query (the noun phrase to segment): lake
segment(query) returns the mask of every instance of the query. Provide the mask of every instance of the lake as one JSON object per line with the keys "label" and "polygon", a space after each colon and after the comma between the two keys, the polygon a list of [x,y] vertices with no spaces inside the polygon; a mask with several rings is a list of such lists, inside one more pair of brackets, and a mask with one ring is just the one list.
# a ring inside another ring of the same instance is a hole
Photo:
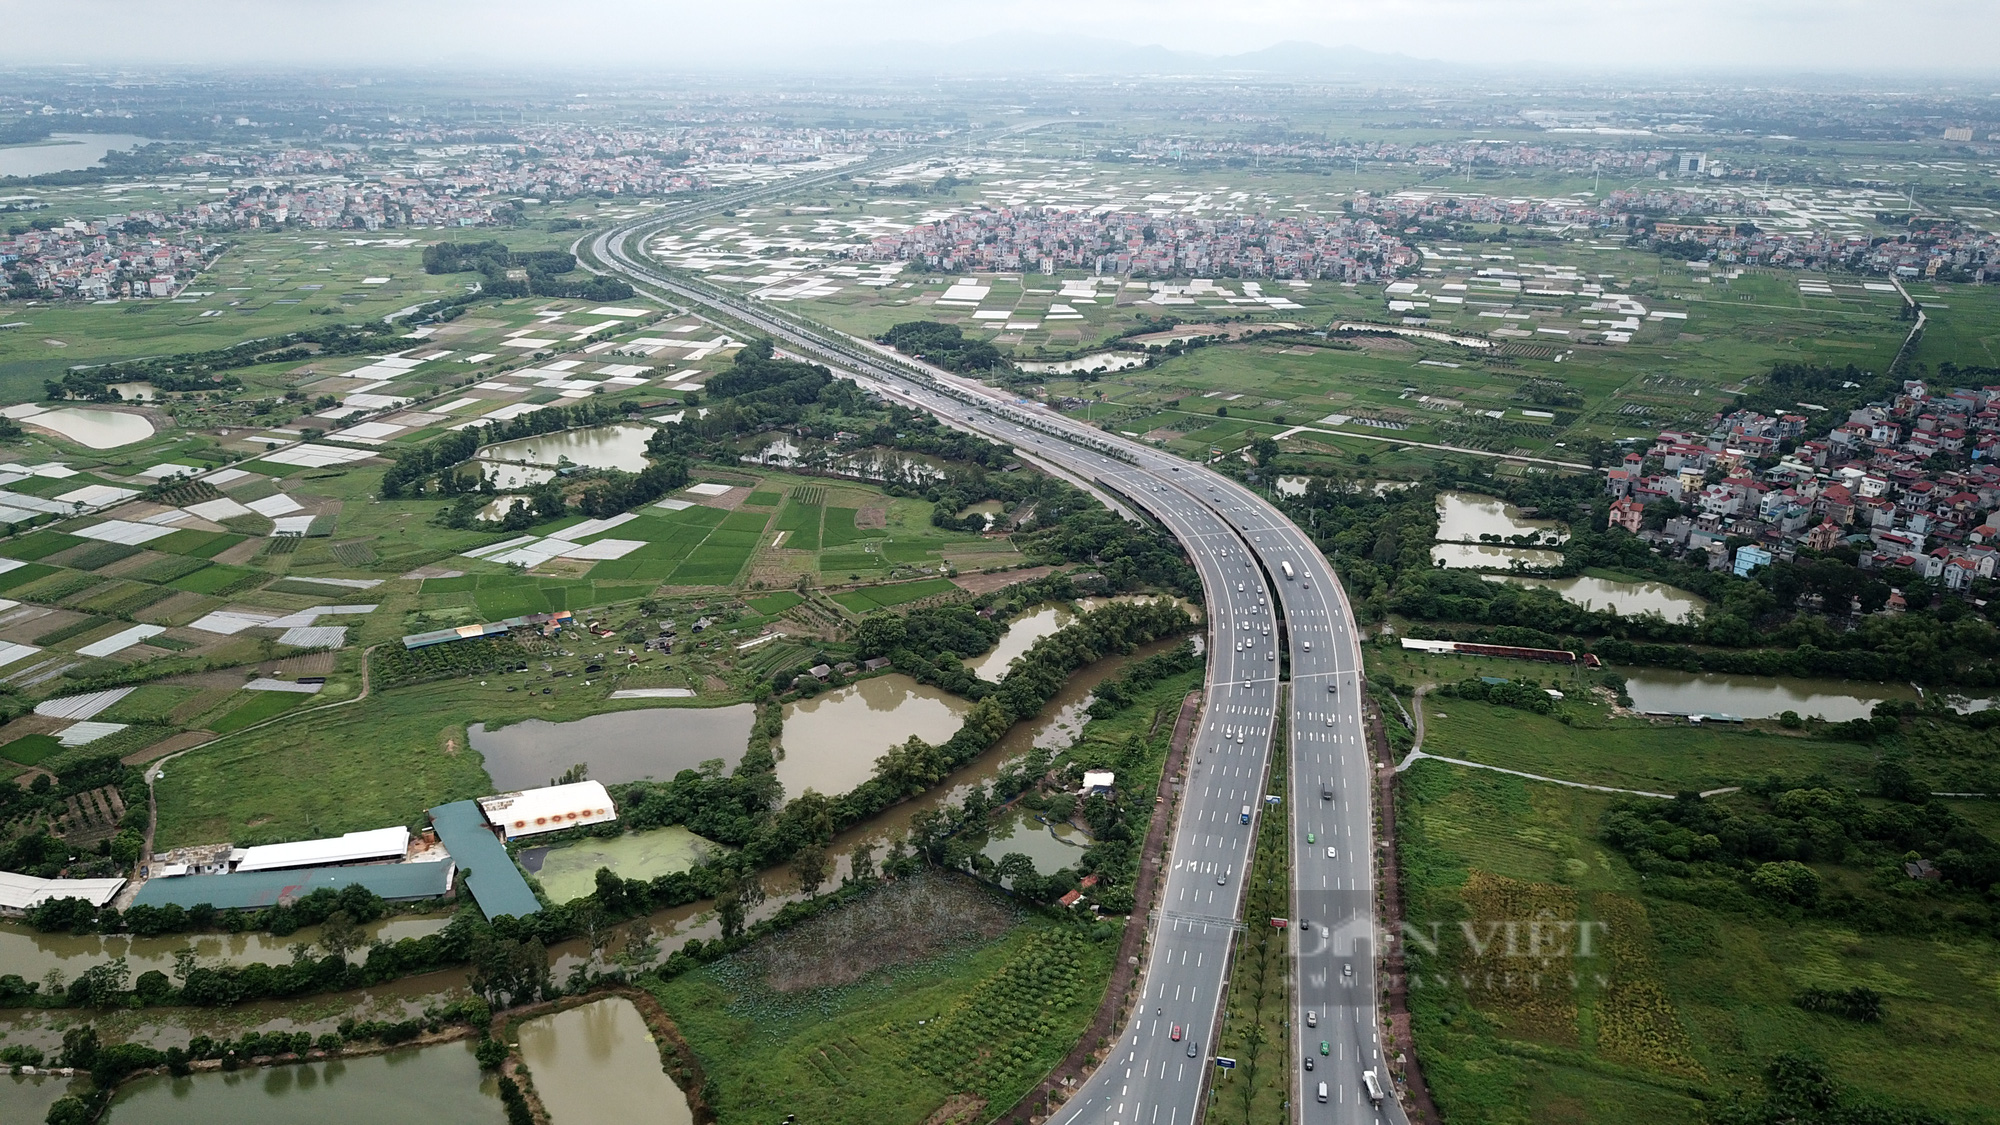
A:
{"label": "lake", "polygon": [[480,465],[485,479],[492,482],[495,488],[502,491],[518,491],[531,488],[554,478],[556,472],[552,469],[522,464],[484,461]]}
{"label": "lake", "polygon": [[481,460],[554,466],[566,459],[577,466],[638,472],[648,467],[643,451],[657,427],[630,423],[618,423],[497,443],[483,448],[478,455]]}
{"label": "lake", "polygon": [[1868,717],[1874,705],[1886,699],[1914,700],[1918,694],[1907,684],[1870,684],[1852,681],[1698,673],[1651,668],[1619,670],[1627,679],[1627,690],[1639,712],[1724,715],[1748,719],[1774,718],[1789,709],[1804,717],[1818,716],[1832,723]]}
{"label": "lake", "polygon": [[34,144],[0,147],[0,177],[28,177],[60,172],[90,169],[100,163],[105,155],[112,150],[130,150],[152,142],[150,138],[135,135],[103,134],[53,133],[48,141]]}
{"label": "lake", "polygon": [[114,1125],[266,1125],[272,1122],[349,1122],[373,1125],[499,1125],[506,1120],[494,1078],[479,1071],[470,1040],[358,1058],[224,1072],[203,1072],[180,1079],[162,1075],[138,1079],[118,1091],[106,1120]]}
{"label": "lake", "polygon": [[743,756],[754,717],[753,704],[741,704],[717,708],[653,708],[603,713],[563,724],[533,719],[490,730],[478,723],[468,729],[468,741],[481,755],[497,790],[506,791],[545,785],[577,763],[588,764],[590,779],[612,784],[651,778],[664,781],[709,759],[723,759],[725,769],[733,769]]}
{"label": "lake", "polygon": [[1555,590],[1566,600],[1595,611],[1612,612],[1627,616],[1656,613],[1670,622],[1681,622],[1700,612],[1707,605],[1703,599],[1684,590],[1659,582],[1620,582],[1585,576],[1557,579],[1494,575],[1486,575],[1487,580],[1522,586],[1538,586]]}
{"label": "lake", "polygon": [[524,1022],[519,1029],[519,1049],[553,1125],[592,1125],[609,1121],[625,1125],[691,1125],[693,1117],[685,1095],[665,1073],[658,1045],[639,1010],[628,1000],[613,997]]}
{"label": "lake", "polygon": [[969,701],[898,673],[863,680],[784,707],[783,752],[776,769],[788,800],[809,788],[829,796],[845,793],[873,776],[876,760],[914,735],[934,745],[945,741],[958,731]]}

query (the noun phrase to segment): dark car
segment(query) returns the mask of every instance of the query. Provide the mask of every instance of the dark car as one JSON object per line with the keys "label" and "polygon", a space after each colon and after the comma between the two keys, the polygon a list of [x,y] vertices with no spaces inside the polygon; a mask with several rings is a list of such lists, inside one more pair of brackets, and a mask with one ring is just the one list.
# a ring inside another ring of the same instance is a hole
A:
{"label": "dark car", "polygon": [[1200,1049],[1198,1042],[1189,1040],[1187,1050],[1187,1057],[1192,1058],[1198,1058]]}
{"label": "dark car", "polygon": [[1312,1056],[1308,1055],[1304,1057],[1304,1070],[1311,1071],[1315,1069],[1315,1062]]}

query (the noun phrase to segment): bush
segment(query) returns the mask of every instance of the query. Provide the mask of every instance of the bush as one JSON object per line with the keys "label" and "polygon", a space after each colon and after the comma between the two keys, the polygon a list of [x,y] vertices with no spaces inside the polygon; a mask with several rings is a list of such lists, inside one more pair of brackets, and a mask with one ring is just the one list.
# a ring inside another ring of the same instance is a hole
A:
{"label": "bush", "polygon": [[475,1048],[475,1056],[481,1068],[488,1070],[497,1070],[504,1062],[509,1052],[506,1042],[493,1038],[487,1038],[480,1041]]}

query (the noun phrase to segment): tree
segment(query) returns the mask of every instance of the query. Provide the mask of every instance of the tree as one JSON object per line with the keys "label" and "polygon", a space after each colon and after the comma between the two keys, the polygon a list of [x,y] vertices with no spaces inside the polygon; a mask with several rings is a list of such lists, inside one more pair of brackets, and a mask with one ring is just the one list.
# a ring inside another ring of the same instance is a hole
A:
{"label": "tree", "polygon": [[1252,440],[1249,446],[1249,451],[1253,459],[1260,467],[1269,468],[1278,458],[1280,451],[1277,442],[1269,436],[1260,435]]}
{"label": "tree", "polygon": [[1750,879],[1753,889],[1765,897],[1780,903],[1810,906],[1818,902],[1822,886],[1820,876],[1813,869],[1798,861],[1787,860],[1774,863],[1760,864],[1752,873]]}
{"label": "tree", "polygon": [[62,1065],[86,1070],[94,1065],[101,1047],[99,1037],[93,1026],[85,1024],[67,1029],[64,1034],[61,1058]]}
{"label": "tree", "polygon": [[354,916],[344,911],[333,911],[320,926],[320,948],[333,957],[346,961],[348,954],[368,943],[368,937],[354,921]]}
{"label": "tree", "polygon": [[829,873],[828,855],[824,846],[816,843],[801,848],[795,855],[792,862],[793,871],[798,880],[801,891],[808,897],[815,897],[820,887],[824,884]]}

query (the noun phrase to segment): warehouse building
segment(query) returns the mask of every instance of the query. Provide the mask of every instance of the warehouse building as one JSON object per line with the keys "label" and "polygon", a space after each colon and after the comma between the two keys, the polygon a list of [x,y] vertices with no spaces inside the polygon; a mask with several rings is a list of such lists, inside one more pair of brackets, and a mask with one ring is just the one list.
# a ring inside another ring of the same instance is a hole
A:
{"label": "warehouse building", "polygon": [[608,792],[600,782],[583,781],[482,798],[477,802],[488,822],[502,831],[508,840],[569,828],[616,821],[617,816]]}
{"label": "warehouse building", "polygon": [[20,914],[48,901],[70,898],[83,899],[100,908],[110,902],[125,885],[126,880],[122,878],[90,879],[44,879],[11,872],[0,872],[0,913]]}
{"label": "warehouse building", "polygon": [[400,862],[408,855],[411,833],[403,826],[387,828],[348,833],[340,837],[258,846],[240,850],[240,858],[234,857],[233,871],[240,873],[361,863]]}
{"label": "warehouse building", "polygon": [[257,871],[154,879],[146,882],[134,898],[134,906],[178,905],[185,909],[204,904],[225,910],[259,909],[289,904],[323,888],[338,891],[353,884],[363,886],[387,901],[406,901],[439,898],[449,893],[458,865],[447,859],[440,861]]}

